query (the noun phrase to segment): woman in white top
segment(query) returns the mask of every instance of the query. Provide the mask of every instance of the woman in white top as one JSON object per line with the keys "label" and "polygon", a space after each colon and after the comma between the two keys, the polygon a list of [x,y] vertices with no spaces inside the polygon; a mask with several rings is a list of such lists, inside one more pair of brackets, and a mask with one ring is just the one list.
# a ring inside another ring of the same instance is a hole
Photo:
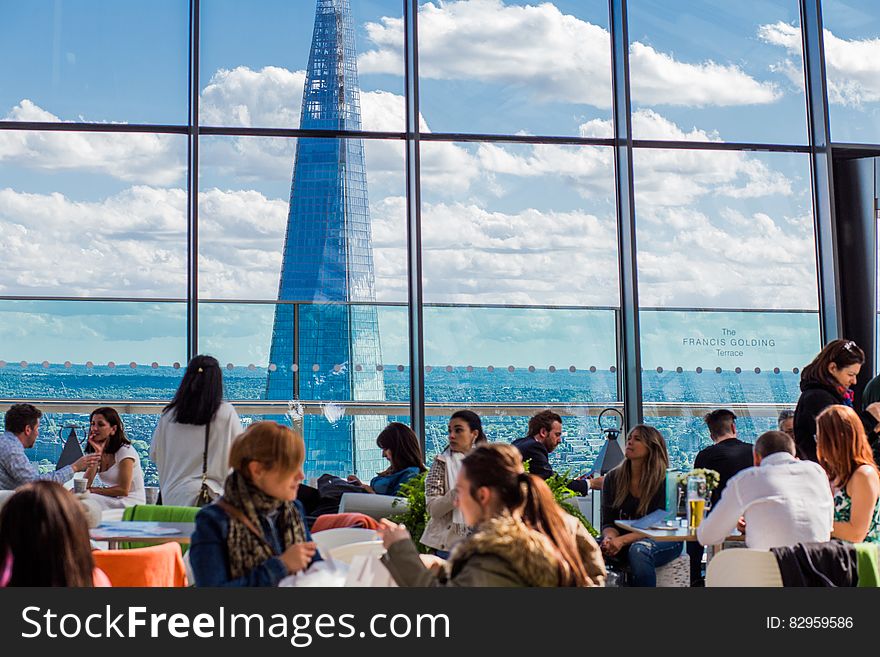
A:
{"label": "woman in white top", "polygon": [[[104,508],[118,508],[145,503],[144,478],[139,456],[126,435],[122,421],[116,410],[110,407],[102,407],[93,411],[90,417],[90,429],[86,451],[96,453],[101,456],[100,464],[87,470],[85,475],[90,492],[95,495],[95,500]],[[99,480],[101,485],[95,485],[96,476]]]}
{"label": "woman in white top", "polygon": [[191,360],[173,400],[164,410],[153,435],[149,456],[157,465],[163,505],[194,506],[201,488],[205,445],[206,424],[208,427],[208,443],[206,483],[214,493],[221,496],[229,468],[228,459],[232,440],[243,431],[238,415],[232,406],[223,400],[222,370],[214,357],[199,355]]}

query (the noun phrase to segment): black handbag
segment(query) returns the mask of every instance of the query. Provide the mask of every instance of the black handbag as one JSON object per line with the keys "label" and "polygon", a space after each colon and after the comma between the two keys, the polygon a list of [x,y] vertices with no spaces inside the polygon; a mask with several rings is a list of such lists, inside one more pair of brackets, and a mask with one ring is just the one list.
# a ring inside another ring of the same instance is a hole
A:
{"label": "black handbag", "polygon": [[201,484],[195,504],[198,507],[202,507],[212,503],[216,499],[217,495],[207,484],[207,463],[209,440],[209,431],[210,423],[205,425],[205,441],[203,457],[203,464]]}

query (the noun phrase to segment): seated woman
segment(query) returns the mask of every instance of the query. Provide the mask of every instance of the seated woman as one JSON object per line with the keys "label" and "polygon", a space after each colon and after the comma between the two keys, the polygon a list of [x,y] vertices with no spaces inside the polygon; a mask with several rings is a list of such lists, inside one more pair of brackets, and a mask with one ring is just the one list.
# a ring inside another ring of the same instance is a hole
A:
{"label": "seated woman", "polygon": [[507,443],[478,446],[464,458],[456,485],[456,507],[462,512],[466,524],[475,528],[474,533],[456,545],[451,554],[447,569],[429,569],[423,564],[406,528],[385,519],[381,531],[387,552],[382,560],[399,586],[461,586],[465,587],[560,586],[601,586],[604,582],[605,570],[598,547],[590,536],[585,543],[576,539],[546,483],[539,477],[525,473],[519,450]]}
{"label": "seated woman", "polygon": [[422,461],[421,450],[417,436],[409,426],[398,422],[392,422],[377,436],[377,445],[382,451],[382,455],[390,462],[390,466],[371,479],[369,486],[365,485],[354,475],[348,476],[348,481],[362,485],[366,492],[393,496],[398,494],[400,486],[427,469]]}
{"label": "seated woman", "polygon": [[474,412],[467,410],[456,411],[451,417],[448,426],[449,445],[442,453],[435,457],[425,481],[426,508],[430,516],[420,540],[422,544],[434,549],[437,555],[443,558],[447,557],[452,546],[467,534],[467,529],[462,512],[454,506],[454,499],[456,483],[461,464],[466,455],[477,445],[486,444],[488,440],[483,431],[480,417]]}
{"label": "seated woman", "polygon": [[289,428],[271,421],[261,421],[251,425],[232,442],[229,458],[231,472],[225,480],[223,497],[204,508],[197,515],[189,553],[196,586],[274,586],[286,576],[304,570],[317,558],[316,547],[304,522],[302,507],[296,500],[298,487],[304,478],[303,467],[305,452],[302,436]]}
{"label": "seated woman", "polygon": [[[87,486],[90,492],[98,496],[94,499],[104,508],[119,508],[145,503],[144,477],[139,456],[126,435],[122,421],[116,410],[110,407],[102,407],[93,411],[90,417],[90,431],[86,453],[98,453],[101,457],[100,464],[86,471]],[[97,474],[102,485],[98,486],[93,485]]]}
{"label": "seated woman", "polygon": [[861,419],[853,409],[842,405],[831,405],[819,414],[816,421],[817,451],[818,460],[828,474],[834,494],[834,519],[832,537],[852,542],[880,542],[880,477]]}
{"label": "seated woman", "polygon": [[637,425],[628,433],[625,450],[625,459],[616,467],[607,473],[603,484],[601,521],[602,533],[601,549],[610,563],[629,566],[634,586],[651,587],[656,586],[655,569],[670,562],[682,553],[682,544],[677,542],[658,542],[635,533],[622,530],[615,525],[615,521],[640,518],[656,510],[665,508],[665,477],[669,462],[665,441],[659,431],[653,427],[645,425]]}
{"label": "seated woman", "polygon": [[35,481],[19,487],[0,512],[0,586],[46,586],[77,587],[110,586],[107,576],[94,566],[87,522],[79,501],[60,484],[50,481]]}

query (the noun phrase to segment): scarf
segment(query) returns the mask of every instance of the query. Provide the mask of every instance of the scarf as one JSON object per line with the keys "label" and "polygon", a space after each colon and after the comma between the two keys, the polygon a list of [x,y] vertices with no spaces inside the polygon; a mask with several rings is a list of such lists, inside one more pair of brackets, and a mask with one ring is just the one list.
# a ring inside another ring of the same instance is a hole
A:
{"label": "scarf", "polygon": [[[233,471],[225,481],[223,500],[241,511],[258,529],[263,529],[259,518],[278,510],[278,515],[275,522],[284,549],[295,543],[305,542],[305,527],[293,502],[284,502],[268,495],[249,482],[238,471]],[[227,540],[227,547],[230,576],[234,579],[241,577],[276,554],[267,540],[258,538],[244,523],[230,516]]]}
{"label": "scarf", "polygon": [[[454,491],[463,460],[465,455],[459,452],[452,451],[448,446],[438,458],[445,462],[446,470],[446,481],[447,491]],[[465,525],[464,517],[457,506],[453,510],[453,522],[459,525]]]}
{"label": "scarf", "polygon": [[842,386],[838,386],[837,391],[843,400],[843,404],[852,408],[854,405],[854,393],[853,389],[845,388]]}

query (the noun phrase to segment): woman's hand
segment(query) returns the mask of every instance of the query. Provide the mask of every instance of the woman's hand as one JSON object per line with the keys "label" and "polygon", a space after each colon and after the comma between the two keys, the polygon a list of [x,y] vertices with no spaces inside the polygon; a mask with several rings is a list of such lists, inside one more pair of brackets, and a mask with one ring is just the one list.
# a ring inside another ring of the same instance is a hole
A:
{"label": "woman's hand", "polygon": [[363,486],[364,485],[360,479],[355,475],[352,474],[347,477],[347,481],[351,483]]}
{"label": "woman's hand", "polygon": [[395,523],[384,517],[380,522],[380,526],[378,530],[383,542],[383,546],[387,549],[393,544],[405,540],[410,540],[410,535],[408,530],[404,525]]}
{"label": "woman's hand", "polygon": [[614,556],[618,554],[622,548],[626,545],[626,541],[620,536],[610,537],[611,536],[606,536],[600,545],[603,553],[608,556]]}
{"label": "woman's hand", "polygon": [[308,566],[317,550],[317,545],[311,541],[306,543],[297,543],[287,548],[279,557],[286,567],[289,573],[293,574],[305,570]]}

